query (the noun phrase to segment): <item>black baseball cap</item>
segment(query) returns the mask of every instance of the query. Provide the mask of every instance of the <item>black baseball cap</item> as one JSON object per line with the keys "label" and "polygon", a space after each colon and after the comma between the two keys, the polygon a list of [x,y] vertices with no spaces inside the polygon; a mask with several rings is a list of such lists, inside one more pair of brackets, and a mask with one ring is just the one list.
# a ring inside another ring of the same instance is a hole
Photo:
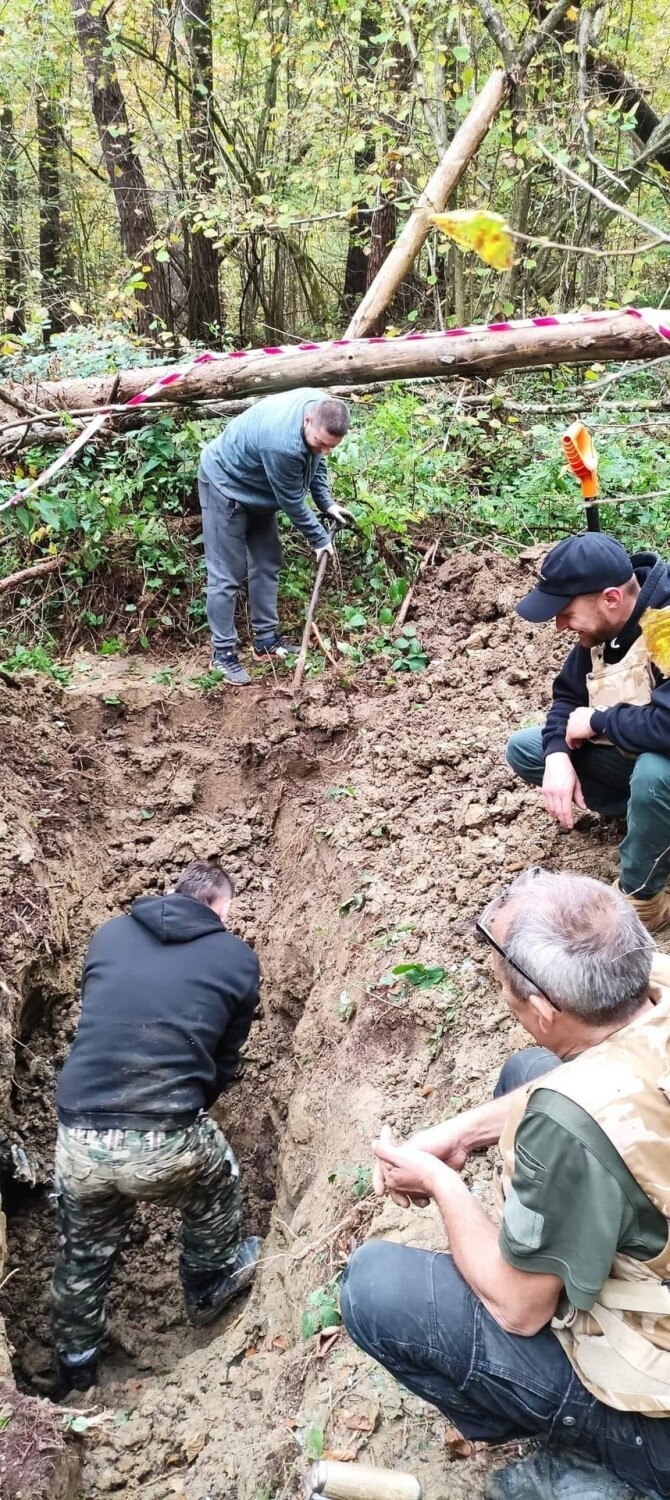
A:
{"label": "black baseball cap", "polygon": [[553,618],[576,596],[597,592],[626,583],[633,577],[634,570],[628,552],[614,537],[598,532],[586,532],[560,542],[547,554],[542,563],[538,583],[516,606],[516,611],[523,619],[535,623],[546,622]]}

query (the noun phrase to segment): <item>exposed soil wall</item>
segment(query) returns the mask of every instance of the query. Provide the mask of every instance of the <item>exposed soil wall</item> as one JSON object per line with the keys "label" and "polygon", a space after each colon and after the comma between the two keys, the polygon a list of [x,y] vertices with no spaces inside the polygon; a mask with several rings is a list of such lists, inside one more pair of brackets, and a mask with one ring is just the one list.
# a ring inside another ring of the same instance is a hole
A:
{"label": "exposed soil wall", "polygon": [[[479,1493],[487,1454],[449,1466],[441,1419],[403,1393],[339,1334],[330,1348],[301,1338],[301,1318],[311,1293],[338,1273],[353,1245],[373,1232],[425,1244],[443,1243],[437,1217],[377,1203],[368,1191],[369,1141],[383,1120],[404,1132],[487,1096],[506,1051],[519,1044],[471,935],[471,919],[490,895],[529,862],[578,868],[610,879],[615,869],[616,831],[588,815],[571,835],[545,820],[534,795],[517,786],[502,757],[508,730],[541,713],[558,655],[549,631],[533,632],[512,614],[530,571],[494,553],[455,554],[425,579],[416,607],[430,665],[424,673],[387,682],[388,663],[367,667],[348,694],[330,676],[310,684],[299,707],[273,684],[203,698],[179,684],[171,689],[121,663],[81,663],[75,688],[63,692],[26,682],[20,690],[0,685],[3,790],[8,810],[0,830],[6,995],[0,1028],[0,1125],[17,1134],[37,1168],[37,1188],[8,1186],[9,1266],[14,1272],[0,1296],[13,1345],[15,1377],[27,1390],[46,1390],[51,1375],[46,1293],[55,1244],[47,1188],[54,1138],[53,1087],[76,1024],[78,971],[91,928],[142,892],[168,888],[189,858],[217,853],[239,878],[233,926],[257,946],[265,977],[262,1011],[251,1032],[245,1076],[221,1102],[221,1118],[242,1164],[249,1230],[266,1235],[262,1269],[251,1296],[211,1330],[193,1331],[183,1318],[176,1272],[176,1225],[170,1213],[139,1212],[113,1284],[102,1395],[106,1407],[130,1418],[91,1430],[83,1444],[82,1500],[109,1493],[146,1500],[259,1500],[295,1494],[309,1448],[369,1452],[378,1461],[414,1465],[430,1499]],[[385,982],[393,965],[410,959],[444,966],[448,980],[424,992]],[[487,1162],[473,1168],[486,1192]]]}

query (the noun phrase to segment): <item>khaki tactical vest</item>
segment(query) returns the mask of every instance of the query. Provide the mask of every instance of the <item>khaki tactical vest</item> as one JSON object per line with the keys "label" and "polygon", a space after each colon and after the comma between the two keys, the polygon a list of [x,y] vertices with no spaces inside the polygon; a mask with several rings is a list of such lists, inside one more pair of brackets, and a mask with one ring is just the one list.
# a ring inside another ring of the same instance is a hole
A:
{"label": "khaki tactical vest", "polygon": [[[641,634],[623,658],[617,663],[604,663],[604,645],[598,645],[591,648],[592,669],[586,679],[589,706],[593,709],[605,710],[622,703],[639,706],[647,705],[651,700],[654,682],[651,660],[644,638]],[[605,735],[592,738],[589,743],[610,744]]]}
{"label": "khaki tactical vest", "polygon": [[670,1204],[670,981],[668,956],[657,954],[652,972],[659,998],[654,1009],[601,1044],[535,1081],[512,1105],[500,1142],[503,1195],[508,1192],[514,1168],[514,1139],[530,1095],[537,1088],[550,1089],[576,1101],[604,1131],[642,1189],[668,1222],[668,1237],[663,1252],[645,1263],[617,1253],[610,1274],[588,1314],[562,1302],[550,1325],[583,1385],[609,1407],[654,1416],[670,1416],[670,1284]]}

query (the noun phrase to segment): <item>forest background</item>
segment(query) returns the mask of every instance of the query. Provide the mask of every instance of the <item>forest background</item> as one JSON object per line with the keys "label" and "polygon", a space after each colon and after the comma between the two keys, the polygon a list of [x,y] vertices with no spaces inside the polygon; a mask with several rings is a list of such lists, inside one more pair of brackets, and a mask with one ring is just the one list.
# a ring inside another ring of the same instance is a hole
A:
{"label": "forest background", "polygon": [[[29,382],[181,360],[194,351],[292,342],[341,335],[490,71],[503,64],[513,85],[448,206],[484,205],[504,216],[517,236],[515,265],[502,276],[432,232],[376,331],[394,334],[545,313],[667,303],[670,181],[670,3],[565,4],[527,71],[519,66],[521,48],[550,10],[538,0],[501,6],[399,0],[279,0],[107,0],[10,0],[0,8],[0,225],[2,300],[0,379],[19,407],[0,431],[0,501],[44,466],[77,426],[66,414],[45,438],[30,421]],[[605,526],[630,544],[665,545],[670,535],[666,363],[647,368],[564,367],[484,381],[437,381],[358,392],[351,434],[330,462],[336,495],[353,506],[360,530],[343,542],[327,605],[330,636],[354,660],[384,644],[426,544],[477,546],[483,537],[510,548],[551,540],[583,525],[583,513],[561,457],[560,432],[577,414],[589,422],[601,451]],[[53,484],[4,514],[0,548],[0,653],[6,671],[28,666],[68,675],[62,660],[81,644],[107,654],[205,638],[202,552],[195,487],[199,450],[226,418],[221,409],[164,410],[94,440]],[[297,624],[311,587],[313,562],[296,534],[286,530],[285,609]],[[42,564],[45,570],[12,583],[15,574]]]}

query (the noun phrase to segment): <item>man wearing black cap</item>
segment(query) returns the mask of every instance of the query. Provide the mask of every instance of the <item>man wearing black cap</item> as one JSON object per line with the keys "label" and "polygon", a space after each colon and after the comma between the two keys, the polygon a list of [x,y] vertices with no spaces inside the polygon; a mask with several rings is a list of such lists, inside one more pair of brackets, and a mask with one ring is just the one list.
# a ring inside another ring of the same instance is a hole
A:
{"label": "man wearing black cap", "polygon": [[670,922],[670,890],[665,889],[670,873],[670,683],[651,661],[638,623],[646,610],[670,607],[670,567],[654,554],[642,551],[631,556],[617,540],[601,533],[587,532],[559,543],[544,557],[537,586],[516,606],[522,618],[536,624],[555,619],[557,629],[574,631],[578,639],[553,685],[552,701],[544,727],[522,730],[510,736],[505,752],[509,764],[527,783],[541,787],[543,803],[549,814],[567,828],[573,827],[573,806],[590,808],[606,816],[625,816],[628,830],[620,848],[620,887],[651,932]]}

